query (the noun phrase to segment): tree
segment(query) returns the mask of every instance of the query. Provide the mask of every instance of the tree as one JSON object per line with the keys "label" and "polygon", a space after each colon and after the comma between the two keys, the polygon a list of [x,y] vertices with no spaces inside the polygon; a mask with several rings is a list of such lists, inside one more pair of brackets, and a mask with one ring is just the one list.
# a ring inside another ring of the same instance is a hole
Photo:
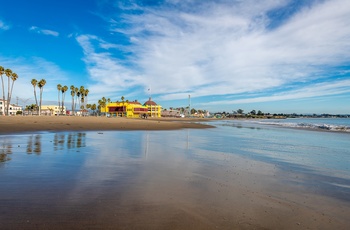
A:
{"label": "tree", "polygon": [[86,108],[87,110],[91,109],[92,105],[90,104],[86,104]]}
{"label": "tree", "polygon": [[243,114],[244,110],[240,109],[238,109],[237,112],[239,114]]}
{"label": "tree", "polygon": [[98,105],[99,103],[98,108],[101,114],[102,111],[102,108],[105,108],[106,106],[106,98],[104,97],[101,98],[103,99],[98,100]]}
{"label": "tree", "polygon": [[[0,73],[2,84],[2,91],[3,103],[5,103],[5,92],[4,87],[3,74],[5,74],[5,70],[4,67],[0,66]],[[4,113],[3,115],[5,115]]]}
{"label": "tree", "polygon": [[123,104],[123,108],[122,117],[123,117],[125,110],[124,105],[124,101],[125,97],[123,96],[122,95],[121,100]]}
{"label": "tree", "polygon": [[84,108],[84,101],[85,97],[84,99],[85,95],[85,90],[84,86],[80,86],[79,91],[80,98],[79,105],[80,109],[83,105]]}
{"label": "tree", "polygon": [[74,110],[76,110],[76,105],[79,99],[80,99],[80,95],[79,88],[75,87],[75,90],[74,88],[76,98],[74,104]]}
{"label": "tree", "polygon": [[256,111],[254,110],[253,110],[249,113],[252,115],[256,115]]}
{"label": "tree", "polygon": [[63,86],[61,90],[62,94],[62,101],[61,105],[62,105],[61,109],[61,113],[63,114],[64,106],[64,104],[66,92],[68,90],[68,86],[64,85],[66,86]]}
{"label": "tree", "polygon": [[41,79],[38,83],[38,86],[40,90],[40,94],[39,109],[39,117],[41,114],[42,98],[43,88],[46,83],[46,80],[45,79]]}
{"label": "tree", "polygon": [[36,104],[36,108],[38,108],[38,105],[36,92],[36,88],[38,81],[36,79],[32,79],[31,82],[32,85],[34,89],[34,96]]}
{"label": "tree", "polygon": [[14,83],[18,78],[18,75],[15,73],[11,73],[11,81],[12,79],[11,89],[8,93],[7,108],[7,114],[9,114],[9,111],[10,103],[12,95]]}
{"label": "tree", "polygon": [[61,110],[60,107],[60,94],[62,89],[62,85],[60,84],[57,85],[58,95],[58,107],[59,113],[56,115],[59,115]]}
{"label": "tree", "polygon": [[74,105],[75,107],[74,103],[75,91],[75,87],[76,86],[72,85],[70,87],[72,99],[72,114],[74,114]]}
{"label": "tree", "polygon": [[92,104],[91,106],[91,110],[92,110],[94,115],[95,115],[96,105],[97,104]]}
{"label": "tree", "polygon": [[8,114],[9,100],[8,102],[10,91],[10,81],[12,74],[12,70],[10,69],[5,69],[5,71],[4,71],[6,76],[8,77],[8,86],[7,95],[8,93],[7,98],[7,102],[6,115],[10,115]]}
{"label": "tree", "polygon": [[32,115],[33,114],[33,110],[36,110],[37,108],[38,107],[34,104],[30,104],[32,105],[27,105],[25,109],[26,110],[28,111],[28,116],[29,114],[29,112],[30,110]]}
{"label": "tree", "polygon": [[263,112],[259,110],[257,114],[257,115],[262,116],[265,114],[263,113],[261,113]]}
{"label": "tree", "polygon": [[89,93],[89,91],[90,90],[86,89],[84,91],[84,101],[85,105],[87,105],[88,99],[88,97],[87,97]]}

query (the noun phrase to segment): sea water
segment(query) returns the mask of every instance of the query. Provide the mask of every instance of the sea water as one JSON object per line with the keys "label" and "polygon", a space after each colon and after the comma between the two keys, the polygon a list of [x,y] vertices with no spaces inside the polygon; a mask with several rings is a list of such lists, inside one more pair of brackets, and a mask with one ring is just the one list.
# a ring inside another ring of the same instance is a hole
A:
{"label": "sea water", "polygon": [[[102,202],[108,198],[109,204],[122,205],[128,199],[149,204],[168,203],[178,195],[180,200],[199,200],[203,192],[211,188],[207,185],[213,177],[214,170],[221,170],[225,173],[216,179],[219,186],[239,186],[249,182],[259,185],[263,191],[270,185],[295,189],[296,193],[302,191],[345,202],[345,207],[350,207],[350,134],[346,132],[332,131],[313,128],[317,125],[300,126],[292,124],[325,124],[335,127],[343,126],[348,127],[348,120],[292,120],[285,120],[261,120],[257,121],[235,120],[222,120],[208,123],[217,127],[210,129],[190,129],[166,131],[100,131],[78,132],[48,132],[26,133],[0,136],[0,152],[1,156],[0,169],[0,217],[3,222],[17,215],[23,222],[25,218],[44,217],[48,220],[58,215],[66,216],[67,212],[77,206],[88,205],[92,200]],[[238,180],[233,174],[242,175],[245,169],[249,170],[247,176]],[[202,200],[197,206],[213,201],[203,195]],[[210,204],[202,209],[211,209]],[[189,190],[181,190],[188,185]],[[93,203],[92,211],[98,203]],[[222,192],[222,188],[218,188],[217,192]],[[229,189],[225,195],[230,196]],[[90,214],[87,207],[86,215]],[[266,168],[273,169],[267,172]]]}
{"label": "sea water", "polygon": [[275,125],[279,126],[297,128],[314,129],[319,131],[323,130],[327,130],[337,132],[350,132],[350,119],[348,118],[291,118],[287,119],[274,119],[260,120],[256,123],[267,124]]}

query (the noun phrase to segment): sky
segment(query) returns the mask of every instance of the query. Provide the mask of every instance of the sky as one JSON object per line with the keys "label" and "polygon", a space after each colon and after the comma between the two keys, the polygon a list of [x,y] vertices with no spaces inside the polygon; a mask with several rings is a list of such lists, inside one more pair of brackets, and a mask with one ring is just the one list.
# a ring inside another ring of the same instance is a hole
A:
{"label": "sky", "polygon": [[[242,109],[246,112],[253,110],[272,113],[317,113],[350,114],[350,1],[344,0],[124,0],[0,0],[0,65],[17,73],[19,77],[14,86],[11,102],[23,105],[34,103],[34,90],[30,82],[33,78],[46,80],[43,93],[43,104],[58,104],[57,84],[89,88],[88,103],[95,103],[103,97],[116,101],[123,96],[130,101],[137,100],[142,103],[150,97],[164,108],[189,106],[212,112],[230,112]],[[64,102],[69,107],[71,99],[69,91]]]}

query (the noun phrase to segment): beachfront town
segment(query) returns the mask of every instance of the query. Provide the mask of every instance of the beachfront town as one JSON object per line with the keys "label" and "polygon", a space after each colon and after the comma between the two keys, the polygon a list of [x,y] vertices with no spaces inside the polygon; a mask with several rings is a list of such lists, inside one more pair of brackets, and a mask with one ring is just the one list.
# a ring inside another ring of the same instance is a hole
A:
{"label": "beachfront town", "polygon": [[[84,108],[77,110],[73,107],[67,110],[66,106],[58,105],[42,105],[40,109],[40,115],[42,116],[97,116],[116,117],[139,118],[155,118],[164,117],[183,118],[187,117],[200,118],[258,118],[276,118],[274,119],[292,118],[350,118],[350,115],[326,114],[298,114],[294,113],[290,114],[276,114],[264,113],[260,111],[253,110],[247,113],[240,109],[230,112],[221,112],[211,113],[205,110],[197,110],[193,108],[189,111],[189,107],[173,108],[166,109],[150,99],[142,104],[138,100],[132,101],[125,100],[113,102],[109,100],[104,102],[104,100],[100,101],[100,105],[96,107],[89,104]],[[23,106],[16,104],[9,104],[9,116],[35,116],[39,115],[39,111],[35,104],[31,105]],[[6,115],[7,101],[0,99],[0,115]]]}

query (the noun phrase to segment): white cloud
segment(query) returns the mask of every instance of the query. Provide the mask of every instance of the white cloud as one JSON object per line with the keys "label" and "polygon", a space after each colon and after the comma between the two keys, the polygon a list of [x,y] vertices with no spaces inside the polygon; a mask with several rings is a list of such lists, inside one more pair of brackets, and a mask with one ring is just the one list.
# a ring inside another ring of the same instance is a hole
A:
{"label": "white cloud", "polygon": [[277,93],[267,96],[258,97],[254,97],[242,99],[228,100],[214,101],[204,104],[209,106],[218,104],[225,105],[244,104],[251,103],[266,102],[286,100],[302,99],[307,98],[317,97],[324,96],[338,95],[339,94],[350,93],[350,80],[339,80],[339,81],[328,83],[330,82],[324,83],[318,83],[311,86],[302,87],[298,89],[288,91],[281,93]]}
{"label": "white cloud", "polygon": [[[153,8],[134,6],[145,13],[123,15],[122,21],[129,23],[120,25],[118,20],[110,20],[112,31],[124,34],[130,38],[131,46],[123,47],[133,55],[127,60],[116,58],[110,48],[121,48],[90,35],[82,35],[76,38],[84,50],[86,62],[92,79],[98,83],[91,88],[110,91],[138,85],[147,89],[151,84],[153,93],[165,100],[182,99],[190,93],[195,97],[215,95],[231,95],[266,91],[270,91],[275,88],[287,87],[291,84],[313,82],[318,79],[322,82],[339,73],[335,68],[349,62],[350,58],[350,2],[341,0],[323,1],[316,1],[283,21],[274,29],[269,28],[271,21],[268,14],[271,10],[275,10],[288,5],[290,1],[271,0],[267,1],[223,1],[205,2],[189,9],[193,1],[181,1],[179,8],[168,8],[164,6]],[[316,93],[300,94],[306,97],[323,94],[317,87],[309,87]],[[335,87],[336,81],[329,84]],[[270,101],[273,96],[266,99]]]}
{"label": "white cloud", "polygon": [[39,34],[49,35],[51,36],[55,36],[55,37],[59,36],[59,33],[55,31],[52,30],[42,29],[38,27],[34,26],[33,26],[28,29],[31,31],[33,31]]}
{"label": "white cloud", "polygon": [[[89,74],[92,80],[98,84],[88,86],[90,90],[97,94],[105,93],[105,94],[118,92],[123,90],[128,87],[132,87],[140,84],[141,78],[137,73],[123,65],[120,60],[112,57],[112,54],[106,51],[111,48],[115,48],[115,44],[110,44],[102,40],[95,36],[89,35],[81,35],[76,38],[78,42],[83,49],[85,56],[84,60],[86,64]],[[92,45],[97,42],[100,44],[96,48]],[[102,49],[104,52],[98,52],[94,49]]]}
{"label": "white cloud", "polygon": [[[13,104],[18,96],[20,104],[24,103],[26,104],[35,103],[33,90],[33,86],[31,84],[31,80],[34,78],[38,80],[45,79],[47,83],[44,87],[44,96],[43,100],[47,100],[48,98],[53,99],[57,98],[57,90],[56,88],[57,84],[68,81],[68,76],[55,64],[44,59],[38,57],[24,58],[11,59],[7,57],[0,57],[0,62],[3,67],[11,69],[13,72],[17,73],[19,77],[14,85],[12,97],[12,102]],[[52,102],[46,102],[49,103],[54,103]]]}
{"label": "white cloud", "polygon": [[6,24],[1,20],[0,21],[0,30],[9,30],[10,28],[10,26]]}

